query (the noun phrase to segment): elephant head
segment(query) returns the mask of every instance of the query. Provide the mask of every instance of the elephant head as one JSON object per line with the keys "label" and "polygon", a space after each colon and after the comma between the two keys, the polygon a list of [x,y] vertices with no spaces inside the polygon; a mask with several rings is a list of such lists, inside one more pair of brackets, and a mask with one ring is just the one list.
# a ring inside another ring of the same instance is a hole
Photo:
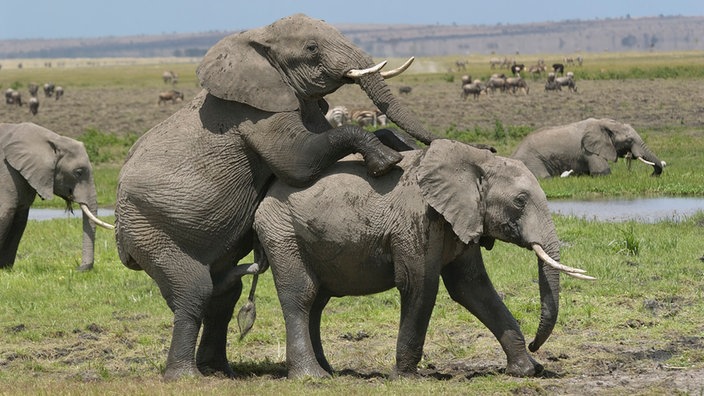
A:
{"label": "elephant head", "polygon": [[652,176],[658,176],[663,172],[664,163],[648,148],[643,140],[639,135],[630,125],[617,122],[611,119],[595,119],[591,118],[584,121],[585,129],[582,141],[582,146],[585,151],[599,155],[601,157],[613,162],[620,158],[631,158],[638,159],[654,168]]}
{"label": "elephant head", "polygon": [[410,61],[398,69],[384,73],[377,72],[386,62],[375,65],[370,56],[357,47],[332,26],[301,14],[297,14],[277,21],[267,26],[228,36],[213,46],[205,56],[197,70],[197,74],[202,85],[210,94],[222,99],[243,103],[262,110],[274,113],[303,109],[307,103],[320,103],[324,96],[333,92],[345,84],[358,83],[378,108],[400,127],[420,141],[428,143],[434,138],[422,125],[411,112],[399,103],[384,80],[401,72],[410,65]]}
{"label": "elephant head", "polygon": [[418,183],[427,202],[449,222],[458,238],[465,243],[478,243],[488,249],[492,249],[495,238],[535,251],[538,261],[541,312],[540,323],[534,340],[529,346],[530,351],[536,351],[550,335],[557,319],[559,306],[560,272],[582,279],[592,279],[581,270],[560,264],[559,241],[547,203],[547,199],[535,176],[518,160],[496,156],[487,150],[479,150],[458,142],[440,139],[431,144],[419,165]]}
{"label": "elephant head", "polygon": [[[97,213],[97,197],[93,179],[92,167],[85,148],[81,142],[57,134],[47,129],[32,123],[0,124],[0,148],[8,166],[20,175],[31,189],[23,189],[27,191],[35,191],[44,200],[52,199],[56,195],[65,199],[69,211],[73,202],[79,204],[83,212],[83,244],[81,270],[92,269],[94,260],[95,223],[107,228],[112,227],[96,218],[93,213]],[[22,195],[22,187],[11,193],[17,193],[16,205],[22,207],[29,207],[34,199],[34,193]],[[13,177],[15,184],[19,183],[19,178]]]}

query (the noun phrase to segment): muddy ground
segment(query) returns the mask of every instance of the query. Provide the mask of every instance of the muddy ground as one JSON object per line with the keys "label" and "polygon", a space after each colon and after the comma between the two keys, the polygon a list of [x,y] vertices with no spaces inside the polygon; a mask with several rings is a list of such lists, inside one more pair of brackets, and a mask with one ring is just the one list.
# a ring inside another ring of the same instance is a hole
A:
{"label": "muddy ground", "polygon": [[[412,85],[412,93],[398,96],[435,132],[442,132],[453,126],[460,130],[478,127],[493,129],[498,121],[505,126],[529,126],[535,128],[572,122],[591,117],[608,117],[631,124],[636,128],[662,129],[674,126],[694,131],[704,131],[704,81],[671,80],[577,81],[578,92],[545,92],[540,81],[530,81],[530,94],[500,94],[465,100],[460,99],[459,82],[447,82],[438,77],[435,81],[393,83],[392,87],[397,94],[399,85]],[[527,387],[518,393],[601,394],[684,392],[698,395],[704,393],[704,370],[669,366],[664,363],[672,354],[704,349],[704,337],[662,340],[655,344],[647,340],[596,342],[570,355],[552,355],[548,352],[539,352],[536,357],[549,368],[539,380],[540,387]],[[64,97],[58,101],[41,97],[39,115],[31,116],[27,106],[19,107],[0,104],[0,122],[32,121],[65,135],[76,136],[90,128],[117,134],[143,133],[172,114],[198,92],[198,87],[182,87],[187,101],[157,105],[158,90],[151,88],[91,88],[67,87]],[[478,376],[498,375],[502,370],[503,354],[493,338],[472,339],[488,352],[481,361],[442,361],[443,351],[429,344],[426,353],[434,357],[434,363],[422,369],[423,375],[454,380],[463,380]],[[373,369],[367,366],[369,359],[345,353],[341,356],[330,356],[338,368],[351,368],[347,375],[369,378],[379,377],[374,370],[389,368],[378,366],[378,360],[371,359]],[[356,87],[350,85],[329,96],[330,105],[344,105],[352,110],[371,107],[370,100]],[[340,337],[339,346],[331,346],[329,350],[352,350],[367,353],[374,349],[374,337]],[[269,372],[270,377],[279,378],[282,372]],[[385,344],[385,354],[390,352]]]}
{"label": "muddy ground", "polygon": [[[452,126],[459,130],[479,128],[493,130],[498,121],[504,126],[525,126],[537,128],[568,123],[591,117],[608,117],[630,124],[636,128],[661,128],[671,126],[704,128],[704,82],[688,80],[602,80],[577,82],[578,92],[545,92],[541,81],[529,81],[530,93],[485,95],[476,99],[461,100],[459,82],[448,82],[437,76],[420,82],[409,81],[391,82],[392,89],[397,95],[400,85],[412,86],[412,93],[398,95],[423,121],[430,130],[441,134]],[[57,132],[70,136],[78,135],[90,127],[100,131],[121,134],[132,132],[141,134],[172,114],[199,91],[197,86],[179,86],[187,98],[184,102],[157,105],[158,88],[94,88],[66,87],[66,93],[60,101],[40,96],[39,114],[32,116],[27,106],[19,107],[0,104],[0,121],[5,122],[33,121]],[[351,110],[372,108],[371,102],[357,86],[346,86],[327,97],[331,106],[344,105]]]}

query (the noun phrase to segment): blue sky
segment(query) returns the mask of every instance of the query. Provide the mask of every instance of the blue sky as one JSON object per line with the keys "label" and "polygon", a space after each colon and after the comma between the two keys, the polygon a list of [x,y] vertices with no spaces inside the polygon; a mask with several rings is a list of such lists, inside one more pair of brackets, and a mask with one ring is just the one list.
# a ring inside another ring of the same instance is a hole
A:
{"label": "blue sky", "polygon": [[590,0],[586,1],[534,0],[502,0],[500,9],[497,3],[489,1],[459,0],[404,1],[390,0],[352,0],[348,2],[336,0],[256,0],[245,2],[237,0],[111,0],[2,0],[0,7],[0,39],[55,38],[70,38],[179,33],[240,30],[266,25],[282,17],[299,12],[336,24],[341,23],[414,24],[436,24],[487,25],[551,21],[570,19],[595,19],[667,15],[704,16],[704,0]]}

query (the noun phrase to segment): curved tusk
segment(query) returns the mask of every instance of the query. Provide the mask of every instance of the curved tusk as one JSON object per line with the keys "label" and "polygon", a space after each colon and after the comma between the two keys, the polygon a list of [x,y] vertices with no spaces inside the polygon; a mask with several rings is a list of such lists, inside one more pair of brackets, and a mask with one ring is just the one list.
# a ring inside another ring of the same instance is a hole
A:
{"label": "curved tusk", "polygon": [[345,73],[345,77],[354,79],[373,73],[377,72],[383,68],[386,65],[387,61],[383,61],[378,64],[369,68],[365,69],[352,69]]}
{"label": "curved tusk", "polygon": [[84,214],[88,216],[90,220],[92,220],[95,224],[104,228],[112,230],[115,228],[114,225],[112,225],[101,220],[96,217],[85,204],[80,204],[80,207]]}
{"label": "curved tusk", "polygon": [[648,161],[644,159],[641,157],[637,157],[638,159],[639,160],[644,163],[651,166],[655,166],[655,163],[653,162]]}
{"label": "curved tusk", "polygon": [[415,58],[414,57],[410,57],[403,65],[396,69],[386,71],[379,73],[386,79],[391,78],[396,76],[404,72],[413,62]]}
{"label": "curved tusk", "polygon": [[553,259],[543,250],[541,246],[537,244],[533,244],[531,247],[539,258],[546,263],[552,267],[559,270],[564,272],[568,275],[579,279],[590,280],[595,280],[596,278],[587,275],[583,275],[587,271],[580,269],[571,267],[561,264]]}

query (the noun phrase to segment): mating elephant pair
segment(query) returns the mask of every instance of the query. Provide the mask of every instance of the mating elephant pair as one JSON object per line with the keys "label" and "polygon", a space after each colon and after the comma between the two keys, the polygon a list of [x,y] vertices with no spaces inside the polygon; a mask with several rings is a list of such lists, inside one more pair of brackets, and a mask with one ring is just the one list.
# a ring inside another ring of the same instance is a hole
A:
{"label": "mating elephant pair", "polygon": [[[358,126],[348,125],[332,128],[325,118],[328,106],[323,97],[347,83],[357,83],[388,118],[414,138],[429,146],[435,139],[393,95],[384,80],[403,71],[409,63],[396,70],[380,71],[384,64],[373,65],[372,59],[328,24],[296,14],[264,27],[226,37],[209,50],[196,71],[204,90],[178,112],[142,136],[131,149],[120,174],[116,202],[116,239],[120,260],[131,269],[146,271],[156,282],[175,318],[164,376],[168,379],[189,375],[218,373],[233,376],[225,351],[228,326],[242,289],[241,275],[261,270],[256,266],[232,266],[253,249],[255,211],[272,182],[295,187],[308,187],[340,159],[352,153],[361,153],[366,173],[379,180],[378,190],[392,189],[401,178],[398,164],[404,156]],[[515,214],[529,206],[542,230],[552,229],[544,198],[534,178],[523,181],[527,191],[519,191],[502,207],[506,213],[491,219],[478,209],[486,204],[479,191],[489,192],[491,186],[482,183],[497,167],[476,172],[462,179],[479,190],[465,210],[453,214],[458,217],[469,216],[451,228],[472,224],[457,242],[441,219],[450,215],[418,198],[406,203],[400,197],[391,203],[413,214],[419,223],[400,231],[396,245],[386,245],[384,269],[369,270],[365,280],[373,285],[366,289],[356,286],[358,292],[373,292],[399,284],[424,308],[409,315],[405,326],[418,328],[410,334],[403,330],[402,337],[412,346],[399,361],[401,372],[413,371],[424,334],[423,323],[434,301],[438,272],[466,271],[470,279],[479,279],[483,270],[477,256],[483,230],[504,229],[524,247],[541,245],[541,262],[552,263],[559,258],[556,237],[522,235],[521,224],[515,223]],[[527,356],[520,333],[507,312],[502,312],[490,327],[496,331],[510,331],[511,336],[500,336],[509,356],[509,372],[523,375],[537,372],[536,364]],[[541,292],[543,303],[541,326],[533,346],[535,350],[546,339],[555,323],[557,311],[558,272],[541,263]],[[438,261],[407,262],[406,247],[421,257],[453,244],[451,261],[460,258],[465,247],[473,253],[468,269]],[[360,243],[357,226],[350,232],[329,233],[338,245],[328,244],[330,248],[351,251],[346,242]],[[325,371],[289,356],[294,375],[325,375]],[[413,231],[431,227],[434,237],[423,245],[432,252],[423,252],[413,245]],[[320,311],[330,296],[351,292],[332,288],[312,298]],[[455,296],[475,313],[488,310],[458,290]],[[367,214],[340,202],[339,210],[351,221]],[[295,302],[284,295],[303,291],[293,288],[280,288],[284,307]],[[313,311],[310,324],[298,323],[319,339],[315,326],[317,311]],[[318,341],[313,344],[318,364],[328,370]],[[281,253],[267,250],[277,275]],[[260,236],[269,241],[273,236],[262,219]],[[499,306],[489,289],[483,288],[493,307]],[[336,265],[344,265],[350,258],[343,254]],[[321,207],[303,207],[305,211],[317,212]],[[376,216],[369,218],[372,223],[385,220]],[[311,232],[296,225],[296,233]],[[196,352],[196,341],[202,326],[200,343]],[[419,153],[404,161],[420,160]],[[305,344],[291,343],[292,347],[306,348]],[[390,136],[399,147],[408,146]],[[405,303],[403,312],[415,310]],[[459,164],[472,164],[470,157]],[[489,313],[488,322],[498,316]],[[368,185],[377,179],[364,179]]]}

